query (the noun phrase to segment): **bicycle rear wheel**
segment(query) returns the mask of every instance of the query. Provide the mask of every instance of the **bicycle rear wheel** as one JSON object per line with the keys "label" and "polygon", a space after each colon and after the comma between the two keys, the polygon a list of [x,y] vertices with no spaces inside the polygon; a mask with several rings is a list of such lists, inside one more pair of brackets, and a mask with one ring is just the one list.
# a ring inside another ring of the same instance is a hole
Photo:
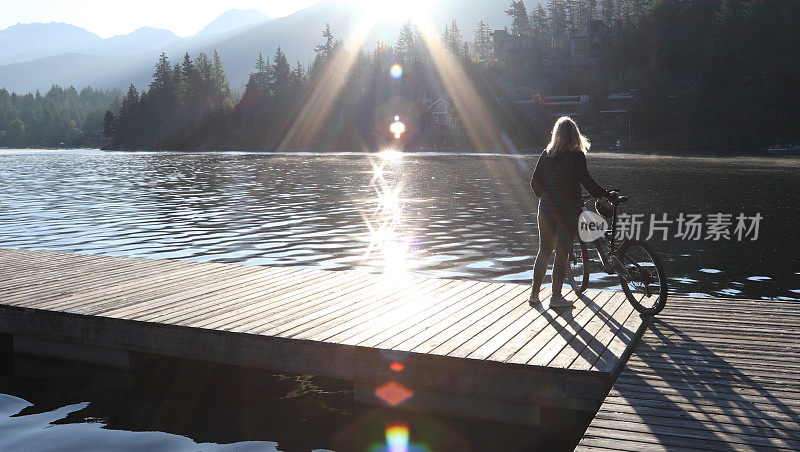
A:
{"label": "bicycle rear wheel", "polygon": [[569,256],[567,272],[568,281],[575,292],[579,294],[584,292],[588,286],[589,280],[589,265],[588,250],[586,244],[581,240],[576,238],[574,242]]}
{"label": "bicycle rear wheel", "polygon": [[620,247],[617,262],[617,272],[623,291],[636,310],[642,314],[650,316],[655,315],[662,311],[666,303],[668,289],[662,265],[654,250],[646,243],[634,239],[623,243]]}

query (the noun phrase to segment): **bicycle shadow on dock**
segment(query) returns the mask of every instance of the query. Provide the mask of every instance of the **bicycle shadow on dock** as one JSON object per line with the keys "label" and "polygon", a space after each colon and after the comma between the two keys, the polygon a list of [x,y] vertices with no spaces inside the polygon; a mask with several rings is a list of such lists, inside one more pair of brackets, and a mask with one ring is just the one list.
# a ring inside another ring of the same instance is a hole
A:
{"label": "bicycle shadow on dock", "polygon": [[[609,423],[607,429],[624,431],[632,437],[653,435],[663,447],[720,450],[800,448],[800,366],[797,362],[800,350],[796,346],[789,354],[795,358],[781,362],[777,356],[755,349],[743,352],[731,338],[736,338],[737,330],[731,329],[729,338],[695,338],[665,315],[666,319],[655,318],[615,383],[598,416],[601,425]],[[654,446],[645,438],[641,445]]]}

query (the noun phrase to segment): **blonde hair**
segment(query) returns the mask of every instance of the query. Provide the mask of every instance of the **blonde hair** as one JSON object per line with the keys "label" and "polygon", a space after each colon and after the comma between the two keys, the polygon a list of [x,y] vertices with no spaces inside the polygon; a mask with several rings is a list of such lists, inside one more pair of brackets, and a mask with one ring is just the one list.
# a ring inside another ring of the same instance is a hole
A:
{"label": "blonde hair", "polygon": [[569,116],[562,116],[556,121],[552,131],[551,140],[546,148],[548,155],[554,155],[561,152],[573,149],[578,149],[585,154],[589,151],[591,145],[589,139],[581,134],[576,123]]}

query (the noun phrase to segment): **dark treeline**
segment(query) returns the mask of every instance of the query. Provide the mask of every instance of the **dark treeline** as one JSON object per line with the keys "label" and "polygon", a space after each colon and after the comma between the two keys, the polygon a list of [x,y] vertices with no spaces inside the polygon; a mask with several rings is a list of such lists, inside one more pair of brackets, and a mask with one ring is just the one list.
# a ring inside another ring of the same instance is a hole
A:
{"label": "dark treeline", "polygon": [[[593,99],[602,99],[612,93],[637,88],[638,92],[631,107],[631,121],[635,146],[648,149],[727,152],[764,148],[771,144],[800,140],[797,125],[800,121],[800,46],[800,3],[769,0],[551,0],[529,12],[522,1],[512,1],[508,13],[512,19],[511,34],[531,36],[532,44],[522,61],[509,60],[493,78],[509,86],[528,88],[532,94],[569,95],[587,94]],[[570,61],[570,31],[585,30],[592,21],[601,21],[613,36],[602,43],[600,63],[591,66],[577,65]],[[593,124],[601,119],[597,102],[594,107],[578,120],[591,131],[597,131]],[[510,108],[514,115],[521,117],[524,113]],[[523,135],[527,123],[523,123],[518,135]]]}
{"label": "dark treeline", "polygon": [[[491,26],[481,21],[474,36],[464,38],[455,20],[445,26],[439,41],[448,54],[447,64],[457,64],[477,91],[498,130],[503,131],[521,148],[538,148],[545,142],[555,113],[544,100],[551,95],[585,95],[592,100],[576,119],[596,142],[620,138],[605,127],[604,104],[610,93],[636,92],[629,106],[631,148],[673,151],[730,153],[798,140],[800,60],[800,3],[765,0],[550,0],[529,10],[523,1],[511,1],[507,12],[512,22],[507,32],[514,51],[493,48],[498,39]],[[443,136],[434,126],[429,102],[453,92],[454,80],[441,76],[442,58],[411,22],[404,24],[395,44],[378,43],[372,51],[347,49],[328,26],[322,32],[314,61],[307,65],[291,64],[281,48],[268,55],[258,55],[244,92],[238,100],[233,97],[218,56],[186,54],[182,62],[173,65],[162,53],[149,88],[140,94],[133,86],[104,116],[105,132],[114,148],[295,150],[311,148],[373,150],[392,139],[388,129],[395,114],[408,126],[402,142],[410,147],[430,144],[481,147],[466,123]],[[601,30],[591,42],[592,61],[575,59],[576,37],[587,36],[587,30]],[[395,62],[403,65],[403,77],[394,80],[388,72]],[[6,135],[20,136],[5,125]]]}
{"label": "dark treeline", "polygon": [[44,96],[38,91],[34,94],[17,95],[0,88],[0,147],[53,147],[61,145],[71,146],[98,145],[102,143],[102,135],[104,114],[120,95],[118,90],[102,91],[85,88],[78,92],[73,86],[65,89],[54,85]]}
{"label": "dark treeline", "polygon": [[186,149],[196,148],[199,144],[218,137],[230,120],[234,105],[229,84],[216,50],[211,58],[202,52],[194,61],[186,54],[181,64],[171,65],[167,57],[162,53],[158,61],[148,90],[141,93],[131,84],[117,111],[110,110],[106,112],[104,120],[105,135],[113,138],[113,145],[118,147],[133,148]]}

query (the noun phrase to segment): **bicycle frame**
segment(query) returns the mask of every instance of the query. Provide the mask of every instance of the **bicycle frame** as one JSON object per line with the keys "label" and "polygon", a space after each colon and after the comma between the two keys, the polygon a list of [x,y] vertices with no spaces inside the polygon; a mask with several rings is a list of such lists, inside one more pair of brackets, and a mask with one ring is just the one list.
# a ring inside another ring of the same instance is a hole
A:
{"label": "bicycle frame", "polygon": [[[597,252],[604,270],[610,274],[615,274],[616,272],[611,264],[609,257],[617,254],[616,240],[617,226],[617,214],[618,204],[613,203],[613,212],[611,222],[611,233],[609,238],[607,235],[592,242]],[[592,212],[585,206],[585,201],[582,210]],[[602,245],[606,245],[608,248],[608,253],[604,250]],[[594,198],[588,198],[585,200],[592,199]]]}

